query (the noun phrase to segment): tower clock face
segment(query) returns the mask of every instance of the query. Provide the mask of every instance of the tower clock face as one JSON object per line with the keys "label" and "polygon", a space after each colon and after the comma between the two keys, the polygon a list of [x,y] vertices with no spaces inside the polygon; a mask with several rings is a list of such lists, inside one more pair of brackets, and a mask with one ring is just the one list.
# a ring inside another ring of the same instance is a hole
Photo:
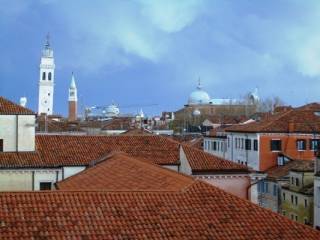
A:
{"label": "tower clock face", "polygon": [[46,107],[50,104],[49,103],[48,99],[43,99],[42,101],[42,105],[45,107]]}

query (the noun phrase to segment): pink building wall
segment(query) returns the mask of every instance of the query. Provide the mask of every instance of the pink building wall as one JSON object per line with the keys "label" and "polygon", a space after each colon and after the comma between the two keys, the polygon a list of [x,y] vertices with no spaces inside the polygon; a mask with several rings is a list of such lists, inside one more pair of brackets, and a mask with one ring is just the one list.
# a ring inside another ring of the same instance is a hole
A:
{"label": "pink building wall", "polygon": [[225,190],[225,191],[235,195],[244,199],[248,199],[248,194],[247,192],[250,185],[250,178],[251,177],[247,176],[226,175],[222,176],[218,176],[202,177],[200,179],[212,185],[220,188],[221,189]]}

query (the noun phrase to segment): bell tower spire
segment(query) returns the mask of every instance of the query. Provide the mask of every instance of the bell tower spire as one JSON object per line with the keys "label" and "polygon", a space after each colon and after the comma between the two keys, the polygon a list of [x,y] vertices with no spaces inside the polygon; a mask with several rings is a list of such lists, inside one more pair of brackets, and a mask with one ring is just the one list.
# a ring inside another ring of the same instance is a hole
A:
{"label": "bell tower spire", "polygon": [[69,99],[68,97],[69,105],[69,111],[68,120],[71,121],[76,121],[77,119],[77,89],[75,81],[74,73],[72,71],[71,81],[69,89]]}
{"label": "bell tower spire", "polygon": [[44,45],[42,52],[40,64],[39,85],[38,114],[40,115],[41,114],[52,115],[53,111],[53,104],[54,82],[54,74],[55,66],[54,62],[53,51],[50,45],[50,41],[49,32],[46,37],[46,41]]}

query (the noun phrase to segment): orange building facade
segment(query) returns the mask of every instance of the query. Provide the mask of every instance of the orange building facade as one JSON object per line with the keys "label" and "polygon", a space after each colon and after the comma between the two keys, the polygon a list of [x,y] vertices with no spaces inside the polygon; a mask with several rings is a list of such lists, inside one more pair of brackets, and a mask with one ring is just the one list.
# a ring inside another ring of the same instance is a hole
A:
{"label": "orange building facade", "polygon": [[[289,134],[273,133],[268,134],[260,134],[259,141],[259,171],[265,171],[270,168],[276,166],[278,163],[278,156],[282,154],[291,159],[312,160],[315,158],[314,151],[316,145],[320,138],[320,136],[315,136],[311,134]],[[281,150],[272,150],[272,141],[281,141]]]}

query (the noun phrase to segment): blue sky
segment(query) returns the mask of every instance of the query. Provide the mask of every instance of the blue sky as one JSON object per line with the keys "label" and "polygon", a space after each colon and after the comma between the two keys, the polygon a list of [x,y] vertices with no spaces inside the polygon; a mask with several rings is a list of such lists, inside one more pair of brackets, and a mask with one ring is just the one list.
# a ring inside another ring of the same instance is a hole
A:
{"label": "blue sky", "polygon": [[[258,86],[261,97],[280,96],[287,104],[298,105],[313,101],[319,101],[320,49],[320,1],[271,0],[267,1],[233,0],[100,0],[91,1],[79,0],[0,0],[0,94],[16,101],[22,96],[28,96],[28,107],[37,110],[39,66],[40,54],[48,31],[51,36],[51,43],[54,50],[56,66],[54,104],[54,112],[63,114],[67,113],[67,97],[72,71],[75,73],[81,105],[105,105],[114,101],[120,105],[143,104],[160,104],[156,108],[143,110],[153,114],[165,110],[175,110],[185,104],[189,94],[195,87],[199,75],[203,85],[212,98],[238,98]],[[129,109],[134,113],[140,109]]]}

